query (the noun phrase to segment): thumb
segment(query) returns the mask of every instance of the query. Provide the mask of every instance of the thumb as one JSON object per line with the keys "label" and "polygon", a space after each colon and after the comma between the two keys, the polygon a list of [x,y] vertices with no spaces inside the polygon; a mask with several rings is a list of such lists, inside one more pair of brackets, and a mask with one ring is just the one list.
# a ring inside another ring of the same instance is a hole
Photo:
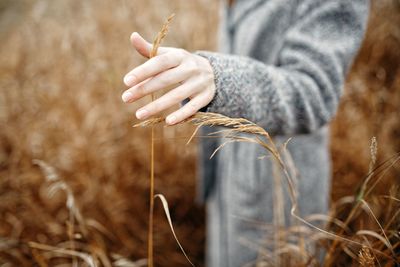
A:
{"label": "thumb", "polygon": [[[143,56],[149,59],[152,48],[152,44],[148,42],[141,36],[136,32],[133,32],[131,36],[130,37],[131,42],[135,49]],[[162,54],[166,52],[166,48],[159,47],[157,55]]]}
{"label": "thumb", "polygon": [[152,50],[152,45],[148,42],[136,32],[133,32],[130,37],[130,40],[135,49],[143,56],[148,58],[150,56],[151,48]]}

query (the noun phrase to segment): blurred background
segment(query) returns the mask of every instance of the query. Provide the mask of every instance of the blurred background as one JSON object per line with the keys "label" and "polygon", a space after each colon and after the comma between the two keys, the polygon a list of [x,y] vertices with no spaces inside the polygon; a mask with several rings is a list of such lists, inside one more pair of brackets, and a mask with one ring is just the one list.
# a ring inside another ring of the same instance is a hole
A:
{"label": "blurred background", "polygon": [[[179,47],[189,50],[215,50],[218,20],[218,1],[212,0],[117,0],[0,0],[0,266],[68,266],[70,254],[52,253],[56,247],[92,255],[99,266],[142,266],[140,260],[147,257],[147,241],[149,174],[149,129],[131,128],[135,121],[134,113],[139,104],[127,105],[122,103],[120,96],[125,87],[121,80],[126,72],[144,61],[130,46],[129,39],[131,32],[138,31],[148,40],[153,40],[166,18],[172,13],[177,14],[163,45]],[[387,206],[381,196],[390,196],[399,199],[400,169],[394,160],[400,149],[400,0],[373,0],[368,32],[364,43],[349,75],[340,109],[331,127],[331,146],[334,170],[332,203],[357,194],[371,167],[371,139],[375,136],[377,141],[376,166],[389,162],[380,176],[371,180],[377,183],[368,199],[371,208],[378,219],[390,229],[396,229],[399,224],[399,201]],[[195,203],[197,142],[185,145],[194,128],[188,124],[175,127],[156,127],[156,192],[166,195],[177,235],[196,266],[204,266],[204,209]],[[155,213],[155,261],[158,266],[188,266],[171,233],[161,206],[157,202]],[[377,225],[361,216],[352,224],[354,229],[369,228],[377,232]],[[358,261],[344,250],[338,253],[335,264],[339,266],[345,262],[357,265]],[[336,215],[346,217],[346,209]],[[391,211],[395,211],[394,217],[386,218]],[[394,234],[394,244],[399,241]],[[41,249],[38,244],[49,246]]]}

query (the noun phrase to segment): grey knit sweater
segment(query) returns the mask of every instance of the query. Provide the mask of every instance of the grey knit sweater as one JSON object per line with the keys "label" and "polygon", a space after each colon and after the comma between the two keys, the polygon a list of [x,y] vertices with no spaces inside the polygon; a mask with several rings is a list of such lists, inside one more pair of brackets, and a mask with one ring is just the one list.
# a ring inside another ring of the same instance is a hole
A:
{"label": "grey knit sweater", "polygon": [[[293,137],[288,147],[297,171],[300,213],[303,217],[316,213],[325,213],[328,207],[330,182],[330,159],[328,145],[328,124],[337,110],[346,73],[361,43],[369,11],[369,0],[238,0],[229,8],[223,0],[221,12],[220,53],[201,51],[196,53],[207,58],[213,67],[217,92],[213,101],[203,110],[222,114],[232,117],[244,117],[265,128],[279,144]],[[214,150],[223,141],[216,139],[206,139],[201,142],[202,152],[200,174],[200,189],[202,197],[207,199],[208,223],[207,266],[214,267],[252,265],[258,256],[257,244],[273,239],[261,225],[271,224],[274,219],[274,187],[273,164],[269,159],[265,150],[258,146],[245,143],[234,143],[224,147],[212,160],[208,159]],[[284,189],[285,225],[290,225],[290,201]]]}

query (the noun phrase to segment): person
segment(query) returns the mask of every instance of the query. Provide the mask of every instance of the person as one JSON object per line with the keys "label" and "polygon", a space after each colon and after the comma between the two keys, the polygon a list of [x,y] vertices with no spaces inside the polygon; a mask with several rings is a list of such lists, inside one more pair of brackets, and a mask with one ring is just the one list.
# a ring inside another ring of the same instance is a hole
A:
{"label": "person", "polygon": [[[187,99],[186,103],[166,117],[166,123],[172,125],[184,120],[199,110],[218,113],[232,117],[242,117],[254,122],[266,129],[278,144],[284,143],[289,137],[293,137],[287,148],[297,169],[299,213],[303,217],[313,214],[323,214],[328,211],[330,188],[329,122],[336,113],[346,74],[360,46],[366,27],[369,8],[369,0],[242,0],[230,1],[222,0],[221,5],[220,52],[198,51],[193,53],[177,48],[161,47],[157,56],[130,71],[123,79],[128,88],[122,95],[123,101],[129,103],[166,87],[175,85],[175,88],[137,110],[136,115],[138,119],[143,120]],[[256,247],[266,238],[264,228],[254,226],[251,222],[271,223],[274,219],[273,200],[274,196],[273,163],[266,159],[258,159],[266,153],[260,146],[237,142],[224,147],[210,160],[211,154],[224,140],[207,138],[200,143],[201,151],[200,186],[201,196],[207,203],[207,267],[241,266],[254,263],[260,256]],[[137,33],[132,33],[131,38],[132,45],[143,56],[148,57],[152,46]],[[290,225],[290,202],[285,192],[285,225]]]}

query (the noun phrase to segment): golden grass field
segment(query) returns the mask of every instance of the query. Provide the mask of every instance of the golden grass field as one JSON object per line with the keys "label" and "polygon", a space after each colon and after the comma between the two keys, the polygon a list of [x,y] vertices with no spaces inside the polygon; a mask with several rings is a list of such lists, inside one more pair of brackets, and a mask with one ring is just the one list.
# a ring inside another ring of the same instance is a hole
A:
{"label": "golden grass field", "polygon": [[[125,89],[121,79],[127,71],[144,61],[129,44],[130,32],[139,31],[146,39],[153,40],[164,21],[172,13],[176,14],[169,33],[163,44],[190,50],[215,50],[218,19],[218,5],[216,0],[145,0],[89,0],[85,1],[35,0],[1,0],[0,8],[0,266],[70,266],[72,262],[87,266],[78,258],[89,254],[99,266],[143,266],[143,259],[147,257],[148,196],[150,164],[149,128],[131,128],[136,121],[134,113],[139,104],[127,105],[122,103],[120,94]],[[332,215],[343,221],[354,211],[354,216],[343,233],[333,226],[329,230],[368,245],[363,257],[359,256],[360,249],[339,242],[332,253],[332,266],[396,266],[400,252],[400,168],[398,161],[400,149],[400,26],[400,2],[396,0],[374,0],[368,32],[362,48],[349,76],[339,112],[332,124],[331,144],[334,172],[331,204],[338,204]],[[156,155],[155,162],[156,192],[164,194],[168,200],[176,233],[192,261],[198,266],[204,265],[204,209],[195,203],[196,143],[185,144],[195,128],[187,124],[174,127],[156,126]],[[161,206],[158,202],[155,211],[154,253],[156,266],[189,266],[172,236]],[[358,201],[339,205],[345,196],[357,196],[366,177],[368,178],[367,191],[373,187],[370,194],[364,198],[371,212],[364,208],[355,211]],[[372,166],[370,146],[373,135],[377,140],[376,164]],[[43,163],[54,168],[57,176],[42,171]],[[55,248],[86,254],[72,255],[55,251]],[[360,235],[360,230],[372,231],[378,236]],[[371,213],[376,216],[384,231],[378,225]],[[364,261],[372,251],[372,261]],[[332,247],[332,241],[325,241],[325,246]],[[368,177],[370,169],[375,171]]]}

